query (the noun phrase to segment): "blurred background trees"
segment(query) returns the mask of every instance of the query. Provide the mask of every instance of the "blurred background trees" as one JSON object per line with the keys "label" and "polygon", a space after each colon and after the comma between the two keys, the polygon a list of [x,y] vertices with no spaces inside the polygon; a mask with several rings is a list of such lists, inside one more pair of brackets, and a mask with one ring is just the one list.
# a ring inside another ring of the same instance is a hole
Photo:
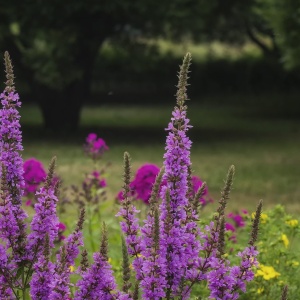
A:
{"label": "blurred background trees", "polygon": [[[183,51],[190,51],[194,54],[195,73],[192,78],[191,94],[208,93],[253,93],[279,91],[291,92],[298,89],[300,61],[300,5],[298,0],[249,0],[245,1],[233,0],[226,1],[218,0],[162,0],[158,1],[146,0],[135,1],[127,0],[90,0],[62,1],[58,0],[46,1],[38,0],[2,1],[0,11],[0,34],[1,52],[8,50],[13,60],[16,71],[19,90],[27,101],[31,101],[38,104],[42,112],[45,128],[54,132],[76,129],[79,124],[81,107],[86,103],[97,102],[143,101],[138,99],[154,99],[158,91],[161,96],[175,94],[170,91],[176,81],[171,81]],[[202,54],[193,53],[196,46],[201,44]],[[218,52],[221,47],[224,54],[218,56]],[[181,49],[177,54],[175,49]]]}

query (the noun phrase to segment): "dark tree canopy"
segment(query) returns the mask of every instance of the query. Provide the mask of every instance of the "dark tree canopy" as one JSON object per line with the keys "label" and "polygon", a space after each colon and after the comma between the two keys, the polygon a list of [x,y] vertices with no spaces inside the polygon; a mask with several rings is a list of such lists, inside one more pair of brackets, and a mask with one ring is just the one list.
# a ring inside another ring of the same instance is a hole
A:
{"label": "dark tree canopy", "polygon": [[295,39],[300,31],[298,0],[250,0],[246,1],[232,0],[227,1],[219,0],[160,0],[159,2],[151,0],[89,0],[65,1],[57,0],[45,1],[41,0],[5,1],[1,0],[0,20],[0,33],[1,51],[9,50],[15,66],[26,76],[31,96],[39,105],[42,111],[46,128],[58,132],[62,129],[74,130],[78,126],[81,107],[90,94],[95,62],[99,55],[99,51],[106,40],[129,44],[143,37],[166,37],[179,40],[182,36],[187,34],[198,41],[215,39],[239,42],[249,38],[261,48],[266,55],[277,59],[281,53],[289,66],[299,65],[299,38]]}

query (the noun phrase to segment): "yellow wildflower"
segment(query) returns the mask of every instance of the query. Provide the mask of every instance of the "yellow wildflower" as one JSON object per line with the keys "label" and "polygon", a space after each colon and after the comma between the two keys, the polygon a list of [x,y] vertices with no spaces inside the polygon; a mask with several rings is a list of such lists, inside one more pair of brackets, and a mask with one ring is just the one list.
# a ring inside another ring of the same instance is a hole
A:
{"label": "yellow wildflower", "polygon": [[259,265],[259,271],[258,269],[255,275],[256,276],[262,276],[264,280],[269,280],[273,278],[278,278],[276,277],[280,276],[280,273],[276,272],[274,268],[271,266],[260,265],[262,264]]}
{"label": "yellow wildflower", "polygon": [[286,235],[287,234],[282,234],[281,239],[283,242],[286,248],[288,247],[289,243],[289,241]]}
{"label": "yellow wildflower", "polygon": [[284,281],[280,280],[278,283],[278,285],[282,286],[286,283]]}
{"label": "yellow wildflower", "polygon": [[109,256],[108,261],[109,264],[110,262],[111,264],[112,260]]}
{"label": "yellow wildflower", "polygon": [[297,261],[296,261],[292,260],[294,261],[287,261],[287,263],[286,264],[290,266],[295,267],[299,266],[299,262]]}
{"label": "yellow wildflower", "polygon": [[263,286],[262,288],[258,288],[257,292],[258,294],[262,294],[264,290]]}
{"label": "yellow wildflower", "polygon": [[[268,215],[264,213],[262,213],[260,217],[261,224],[262,223],[266,223],[268,219]],[[255,214],[257,213],[253,212],[251,215],[252,219],[256,218],[255,217]]]}
{"label": "yellow wildflower", "polygon": [[70,272],[74,272],[75,268],[73,265],[71,265],[69,266]]}
{"label": "yellow wildflower", "polygon": [[298,220],[294,219],[286,221],[286,224],[290,226],[291,227],[296,227],[298,224]]}

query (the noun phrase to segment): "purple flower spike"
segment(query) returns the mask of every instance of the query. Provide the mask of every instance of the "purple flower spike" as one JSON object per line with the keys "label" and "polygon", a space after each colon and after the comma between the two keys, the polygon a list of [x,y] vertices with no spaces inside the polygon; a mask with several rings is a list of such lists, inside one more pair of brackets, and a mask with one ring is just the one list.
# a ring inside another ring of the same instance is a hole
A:
{"label": "purple flower spike", "polygon": [[188,169],[191,165],[190,158],[190,149],[192,143],[186,134],[191,127],[186,116],[186,107],[184,104],[187,98],[186,92],[188,67],[191,59],[189,54],[185,58],[179,74],[179,80],[177,98],[177,105],[174,109],[171,120],[166,130],[169,132],[167,138],[164,159],[165,174],[162,181],[166,181],[166,185],[162,188],[161,193],[162,203],[160,207],[161,214],[160,217],[161,228],[160,237],[160,253],[166,262],[167,291],[167,295],[173,297],[177,296],[182,279],[186,277],[188,270],[193,268],[193,262],[196,263],[200,248],[200,242],[196,239],[199,234],[194,214],[188,215],[186,209],[190,205],[187,197],[188,187]]}
{"label": "purple flower spike", "polygon": [[91,266],[87,271],[83,273],[83,277],[77,284],[79,289],[75,295],[74,300],[85,300],[83,299],[96,300],[100,299],[107,300],[112,300],[116,299],[115,290],[117,286],[114,278],[112,272],[111,267],[109,264],[101,254],[102,253],[95,253],[93,256],[94,262]]}
{"label": "purple flower spike", "polygon": [[[14,235],[10,237],[11,241],[7,245],[12,248],[12,258],[15,262],[19,262],[24,259],[24,253],[26,241],[26,226],[24,220],[28,215],[21,209],[24,184],[23,173],[23,162],[20,152],[23,151],[21,130],[20,129],[20,116],[17,109],[22,105],[19,99],[19,95],[16,93],[13,80],[14,78],[13,70],[9,54],[5,51],[6,78],[7,78],[5,91],[0,94],[0,98],[2,105],[0,112],[0,156],[1,168],[0,166],[2,198],[6,197],[5,209],[0,213],[0,222],[4,226],[3,222],[7,222],[5,230],[2,234],[5,235],[9,233]],[[7,215],[7,209],[11,212]]]}

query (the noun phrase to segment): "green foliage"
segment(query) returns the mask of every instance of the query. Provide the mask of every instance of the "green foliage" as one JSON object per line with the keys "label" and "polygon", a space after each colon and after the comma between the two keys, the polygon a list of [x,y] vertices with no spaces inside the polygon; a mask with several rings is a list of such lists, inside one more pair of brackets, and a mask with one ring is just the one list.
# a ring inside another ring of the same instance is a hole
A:
{"label": "green foliage", "polygon": [[[259,253],[258,260],[260,264],[256,272],[255,278],[253,282],[249,283],[246,294],[241,296],[241,299],[254,299],[258,298],[262,300],[273,299],[277,299],[286,284],[289,288],[289,299],[297,299],[300,293],[299,279],[300,277],[300,267],[299,254],[300,245],[299,241],[300,233],[299,219],[286,213],[285,209],[281,204],[272,209],[267,211],[262,214],[257,246]],[[238,237],[238,244],[242,244]],[[239,248],[239,245],[234,246]]]}
{"label": "green foliage", "polygon": [[300,10],[299,1],[295,0],[257,0],[261,8],[262,9],[258,12],[260,16],[266,20],[273,31],[275,39],[279,47],[282,54],[282,61],[285,66],[290,69],[300,67]]}

